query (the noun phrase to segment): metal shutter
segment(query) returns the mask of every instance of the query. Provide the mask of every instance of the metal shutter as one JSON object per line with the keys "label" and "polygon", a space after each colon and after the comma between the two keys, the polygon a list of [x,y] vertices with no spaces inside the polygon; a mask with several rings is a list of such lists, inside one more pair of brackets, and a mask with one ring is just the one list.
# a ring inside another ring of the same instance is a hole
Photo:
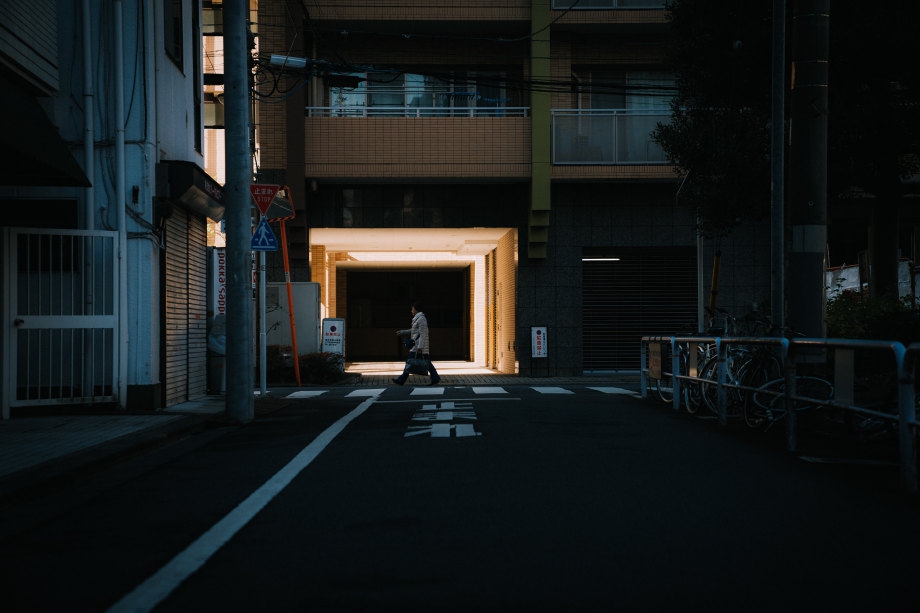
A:
{"label": "metal shutter", "polygon": [[640,340],[643,335],[685,333],[696,328],[697,298],[696,250],[692,247],[633,247],[611,250],[602,254],[585,253],[582,269],[583,307],[583,362],[585,371],[636,370],[640,369]]}
{"label": "metal shutter", "polygon": [[206,285],[207,275],[206,224],[203,218],[189,213],[177,206],[167,222],[165,265],[165,366],[164,371],[165,405],[170,406],[204,396],[207,391],[207,300]]}

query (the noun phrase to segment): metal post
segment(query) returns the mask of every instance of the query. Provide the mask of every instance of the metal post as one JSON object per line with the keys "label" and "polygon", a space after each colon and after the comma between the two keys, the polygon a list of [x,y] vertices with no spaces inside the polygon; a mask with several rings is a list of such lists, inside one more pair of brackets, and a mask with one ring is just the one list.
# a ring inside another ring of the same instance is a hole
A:
{"label": "metal post", "polygon": [[716,338],[717,362],[717,401],[719,422],[721,426],[727,426],[728,419],[727,394],[725,385],[727,381],[727,355],[728,345],[723,342],[721,338]]}
{"label": "metal post", "polygon": [[290,327],[292,342],[293,361],[295,370],[295,379],[298,387],[302,386],[299,359],[299,351],[297,341],[296,321],[293,301],[291,280],[289,259],[287,245],[288,245],[285,220],[281,219],[280,224],[282,239],[282,247],[288,303]]}
{"label": "metal post", "polygon": [[680,379],[679,381],[680,369],[679,348],[675,337],[673,335],[670,339],[671,348],[672,392],[672,403],[675,411],[679,411],[680,407]]}
{"label": "metal post", "polygon": [[790,356],[786,361],[784,370],[785,382],[784,399],[783,397],[786,413],[786,450],[789,452],[797,452],[797,426],[796,403],[793,397],[797,394],[796,385],[796,356]]}
{"label": "metal post", "polygon": [[254,417],[253,393],[253,357],[252,346],[254,327],[253,322],[251,252],[251,221],[252,199],[250,188],[252,172],[249,144],[249,52],[247,32],[248,0],[226,0],[224,7],[226,165],[227,270],[228,274],[226,415],[232,422],[249,423]]}
{"label": "metal post", "polygon": [[260,370],[259,381],[260,397],[265,397],[267,394],[267,349],[266,345],[267,337],[266,310],[266,255],[265,251],[260,251],[259,256],[259,329],[260,347],[259,362]]}
{"label": "metal post", "polygon": [[897,344],[895,348],[899,374],[899,445],[901,478],[903,487],[910,493],[917,493],[918,489],[917,460],[917,441],[913,424],[916,418],[914,376],[914,360],[912,355],[907,355],[903,346]]}

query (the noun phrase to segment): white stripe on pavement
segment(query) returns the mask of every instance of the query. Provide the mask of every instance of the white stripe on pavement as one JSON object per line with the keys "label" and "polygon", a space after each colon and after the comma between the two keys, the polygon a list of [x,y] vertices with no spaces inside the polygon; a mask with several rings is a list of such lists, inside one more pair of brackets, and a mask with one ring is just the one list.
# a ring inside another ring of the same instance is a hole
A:
{"label": "white stripe on pavement", "polygon": [[205,564],[209,558],[221,548],[323,451],[348,424],[363,413],[375,402],[375,398],[368,398],[357,407],[334,423],[303,449],[285,466],[221,520],[157,572],[108,609],[108,613],[148,613],[169,596],[181,583]]}

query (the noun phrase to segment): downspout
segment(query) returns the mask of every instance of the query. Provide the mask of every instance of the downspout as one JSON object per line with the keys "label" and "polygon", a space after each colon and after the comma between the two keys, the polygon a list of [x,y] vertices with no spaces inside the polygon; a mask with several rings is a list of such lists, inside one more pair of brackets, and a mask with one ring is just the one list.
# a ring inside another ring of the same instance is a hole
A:
{"label": "downspout", "polygon": [[95,190],[93,186],[95,181],[94,170],[94,96],[92,70],[92,34],[90,22],[91,16],[90,0],[82,0],[82,8],[83,60],[84,68],[83,72],[84,126],[84,171],[90,182],[90,186],[85,189],[85,229],[92,231],[95,227]]}
{"label": "downspout", "polygon": [[125,195],[126,181],[125,158],[125,115],[124,92],[124,59],[123,4],[122,0],[116,0],[112,3],[114,8],[115,66],[115,122],[116,198],[119,264],[118,321],[119,354],[118,365],[118,403],[121,408],[126,408],[127,392],[128,337],[127,280],[126,199]]}

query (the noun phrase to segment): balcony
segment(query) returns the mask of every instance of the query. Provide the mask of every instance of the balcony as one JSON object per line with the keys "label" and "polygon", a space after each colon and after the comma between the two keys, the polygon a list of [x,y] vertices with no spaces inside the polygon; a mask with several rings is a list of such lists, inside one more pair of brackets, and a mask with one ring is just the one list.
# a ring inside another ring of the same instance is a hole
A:
{"label": "balcony", "polygon": [[670,111],[665,109],[641,110],[606,109],[602,110],[594,109],[552,110],[552,163],[556,165],[575,164],[606,165],[651,164],[667,164],[668,160],[660,146],[652,140],[651,133],[658,123],[670,121]]}
{"label": "balcony", "polygon": [[402,21],[530,21],[531,0],[455,0],[451,2],[434,2],[430,0],[312,0],[309,5],[311,20],[327,22],[371,21],[385,22]]}
{"label": "balcony", "polygon": [[584,32],[607,32],[612,31],[657,33],[663,31],[669,21],[664,0],[580,0],[574,7],[571,0],[553,0],[551,7],[554,13],[554,30]]}
{"label": "balcony", "polygon": [[486,180],[527,180],[531,171],[531,121],[526,108],[450,107],[373,107],[353,108],[308,107],[305,122],[306,176],[317,179],[372,181],[481,179]]}
{"label": "balcony", "polygon": [[494,107],[472,106],[435,106],[429,107],[407,106],[337,106],[333,107],[308,107],[307,111],[308,117],[410,117],[414,118],[435,117],[527,117],[530,107]]}
{"label": "balcony", "polygon": [[552,0],[552,10],[598,10],[621,9],[664,9],[666,4],[665,0],[581,0],[572,7],[573,0]]}

